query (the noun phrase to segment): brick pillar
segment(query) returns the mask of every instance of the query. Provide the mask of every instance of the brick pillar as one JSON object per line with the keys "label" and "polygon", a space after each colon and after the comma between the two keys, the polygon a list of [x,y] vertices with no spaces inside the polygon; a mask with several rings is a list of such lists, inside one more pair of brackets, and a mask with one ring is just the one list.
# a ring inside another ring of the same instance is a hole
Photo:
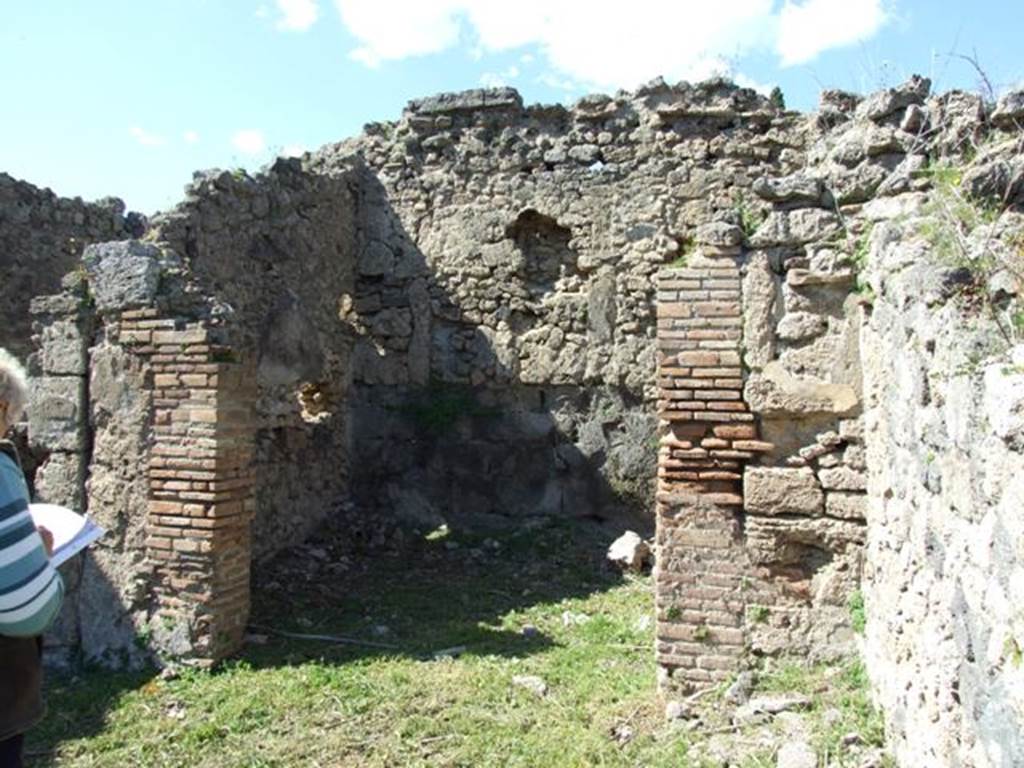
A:
{"label": "brick pillar", "polygon": [[148,356],[152,374],[153,396],[153,439],[149,462],[149,494],[146,534],[146,556],[152,567],[156,619],[154,637],[164,651],[214,661],[239,647],[249,614],[250,523],[254,510],[252,463],[253,453],[252,405],[254,398],[254,376],[225,350],[209,344],[208,330],[199,323],[158,317],[157,309],[142,309],[123,313],[120,326],[120,342],[136,345],[135,353]]}
{"label": "brick pillar", "polygon": [[664,271],[658,277],[658,390],[662,435],[658,461],[656,606],[657,610],[657,656],[664,688],[681,691],[727,679],[738,666],[745,647],[743,619],[752,569],[747,559],[742,536],[743,465],[772,447],[758,440],[756,420],[743,400],[741,284],[740,271],[734,259],[702,259],[699,266]]}

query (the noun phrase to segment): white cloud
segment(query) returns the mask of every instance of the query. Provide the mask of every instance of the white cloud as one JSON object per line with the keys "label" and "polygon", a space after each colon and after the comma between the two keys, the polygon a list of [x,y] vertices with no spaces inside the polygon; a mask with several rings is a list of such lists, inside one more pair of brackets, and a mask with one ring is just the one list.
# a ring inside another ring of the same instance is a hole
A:
{"label": "white cloud", "polygon": [[458,41],[459,23],[455,15],[464,0],[377,0],[371,3],[364,0],[334,0],[343,22],[350,32],[364,44],[349,53],[352,58],[374,68],[384,61],[439,52],[454,45]]}
{"label": "white cloud", "polygon": [[186,130],[182,136],[185,142],[189,144],[197,144],[200,140],[200,136],[198,132],[194,130]]}
{"label": "white cloud", "polygon": [[490,54],[535,45],[523,56],[536,56],[556,76],[599,88],[634,87],[660,74],[670,80],[683,79],[696,80],[733,71],[736,60],[750,53],[776,52],[783,66],[808,60],[827,49],[870,37],[888,20],[878,0],[786,0],[780,9],[778,0],[694,0],[668,3],[663,0],[633,0],[629,3],[596,6],[591,0],[520,0],[514,4],[485,0],[333,0],[344,24],[359,43],[349,56],[373,68],[388,61],[440,52],[460,45],[470,52],[477,47]]}
{"label": "white cloud", "polygon": [[583,86],[573,80],[566,78],[561,78],[549,72],[546,72],[536,76],[535,81],[554,89],[562,90],[568,93],[576,93],[583,90]]}
{"label": "white cloud", "polygon": [[266,147],[265,137],[261,131],[253,129],[247,129],[238,131],[232,136],[231,141],[232,146],[241,153],[248,155],[256,155],[262,153]]}
{"label": "white cloud", "polygon": [[166,144],[166,139],[162,136],[150,133],[139,126],[131,126],[128,131],[132,136],[140,145],[150,147],[158,147]]}
{"label": "white cloud", "polygon": [[279,29],[298,31],[304,31],[308,29],[317,21],[319,14],[318,3],[314,0],[275,0],[277,8],[281,15],[277,23]]}
{"label": "white cloud", "polygon": [[851,44],[867,39],[874,35],[888,19],[881,0],[805,0],[801,5],[787,0],[779,15],[779,28],[776,47],[782,66],[789,66],[810,61],[826,50]]}
{"label": "white cloud", "polygon": [[297,144],[292,144],[284,146],[279,156],[287,158],[300,157],[307,151],[304,146]]}
{"label": "white cloud", "polygon": [[498,73],[487,72],[482,74],[480,78],[480,83],[484,86],[490,88],[506,86],[520,74],[518,67],[511,65],[502,72]]}

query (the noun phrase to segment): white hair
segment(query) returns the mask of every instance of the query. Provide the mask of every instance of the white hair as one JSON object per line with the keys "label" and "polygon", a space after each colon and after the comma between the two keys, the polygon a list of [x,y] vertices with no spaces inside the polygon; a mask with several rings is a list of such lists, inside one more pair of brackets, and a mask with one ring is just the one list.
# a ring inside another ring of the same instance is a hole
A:
{"label": "white hair", "polygon": [[17,423],[23,414],[28,400],[28,379],[25,369],[17,359],[5,349],[0,346],[0,402],[7,402],[6,426],[10,427]]}

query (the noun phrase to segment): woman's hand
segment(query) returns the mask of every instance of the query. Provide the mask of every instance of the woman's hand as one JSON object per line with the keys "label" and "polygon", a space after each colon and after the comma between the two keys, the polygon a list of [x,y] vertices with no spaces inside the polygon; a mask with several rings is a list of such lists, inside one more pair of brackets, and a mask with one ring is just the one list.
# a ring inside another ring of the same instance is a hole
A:
{"label": "woman's hand", "polygon": [[37,531],[41,537],[48,557],[52,557],[53,553],[54,538],[52,532],[43,526],[37,526]]}

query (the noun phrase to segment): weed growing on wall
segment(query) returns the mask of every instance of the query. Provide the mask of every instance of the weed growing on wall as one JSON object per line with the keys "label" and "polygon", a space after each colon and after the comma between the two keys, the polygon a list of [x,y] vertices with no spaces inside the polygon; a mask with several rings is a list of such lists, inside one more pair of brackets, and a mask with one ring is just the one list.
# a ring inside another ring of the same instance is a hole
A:
{"label": "weed growing on wall", "polygon": [[465,387],[433,380],[427,387],[413,395],[408,403],[395,409],[406,416],[421,430],[436,436],[447,434],[452,430],[459,419],[465,416],[474,417],[499,415],[497,409],[484,407],[479,404],[471,391]]}
{"label": "weed growing on wall", "polygon": [[[948,160],[933,164],[919,173],[932,184],[930,200],[918,225],[918,232],[928,243],[936,262],[964,271],[966,279],[959,291],[959,297],[965,308],[986,315],[994,324],[1007,346],[1012,346],[1024,340],[1024,307],[1020,294],[1024,286],[1024,233],[1009,228],[1006,215],[1013,207],[1009,195],[1021,180],[1011,179],[1005,183],[1005,194],[984,197],[971,194],[965,187],[966,175],[978,161],[973,158],[960,161]],[[994,287],[999,279],[1013,288],[1009,294]],[[968,157],[976,155],[976,151],[967,153]]]}
{"label": "weed growing on wall", "polygon": [[750,205],[742,193],[737,193],[734,204],[734,211],[737,216],[739,225],[743,233],[745,239],[749,239],[757,230],[766,218],[764,212]]}
{"label": "weed growing on wall", "polygon": [[852,629],[858,634],[863,634],[866,626],[866,616],[864,599],[863,594],[859,589],[851,594],[848,600],[848,606],[850,614],[850,620]]}
{"label": "weed growing on wall", "polygon": [[751,621],[755,623],[763,623],[767,620],[769,613],[767,606],[761,605],[753,605],[748,608],[748,615]]}
{"label": "weed growing on wall", "polygon": [[678,238],[678,254],[675,259],[665,265],[666,267],[671,269],[688,267],[690,259],[696,247],[693,238],[688,236],[683,238]]}
{"label": "weed growing on wall", "polygon": [[867,229],[858,237],[851,250],[850,262],[855,274],[855,290],[861,296],[869,299],[873,298],[874,292],[867,280],[867,271],[870,252],[870,243],[873,227]]}
{"label": "weed growing on wall", "polygon": [[1024,658],[1021,647],[1014,636],[1008,635],[1004,641],[1003,656],[1015,669],[1020,667]]}

